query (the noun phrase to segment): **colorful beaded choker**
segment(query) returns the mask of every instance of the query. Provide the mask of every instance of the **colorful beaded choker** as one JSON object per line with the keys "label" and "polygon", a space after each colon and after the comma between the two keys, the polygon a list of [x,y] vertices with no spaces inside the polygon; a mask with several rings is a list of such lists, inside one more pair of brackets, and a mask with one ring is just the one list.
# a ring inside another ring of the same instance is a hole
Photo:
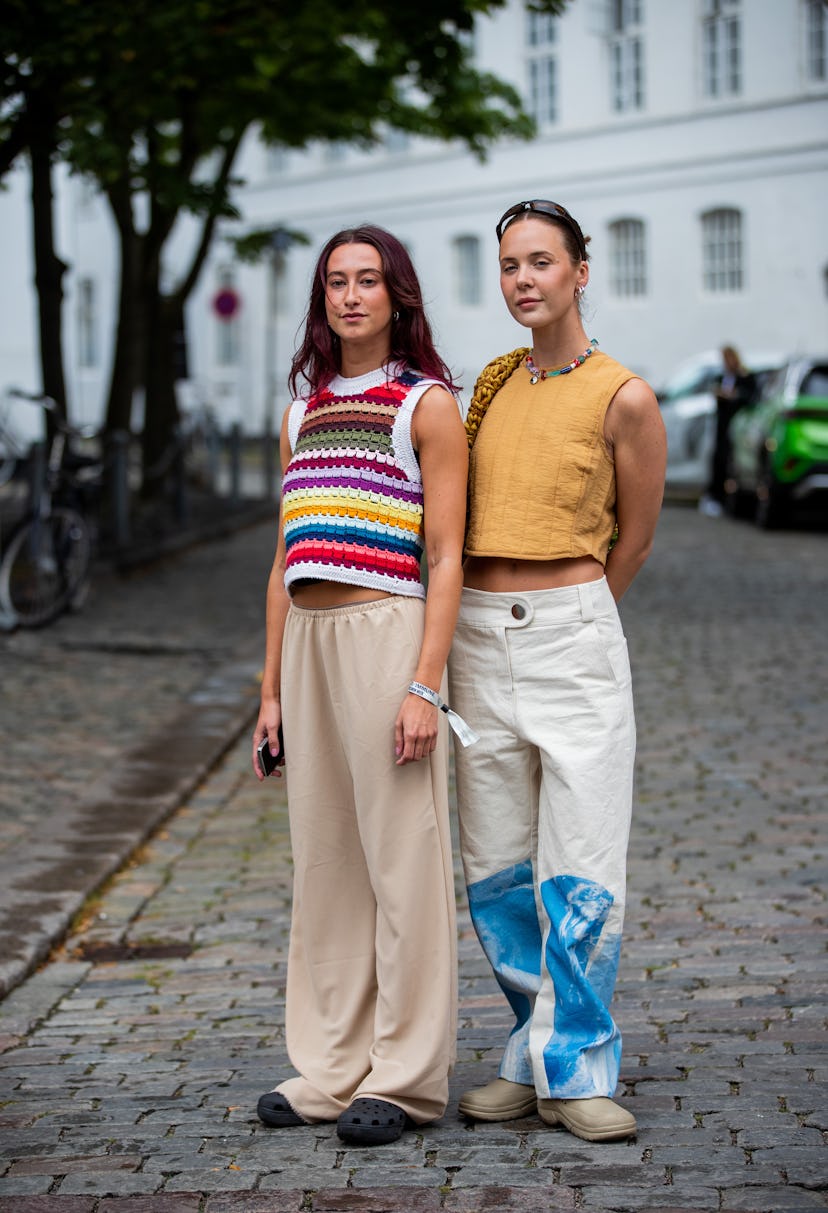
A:
{"label": "colorful beaded choker", "polygon": [[531,352],[526,354],[524,362],[531,376],[530,383],[534,384],[545,379],[570,373],[582,365],[593,352],[598,343],[597,339],[592,338],[588,348],[583,354],[576,357],[566,366],[553,370],[539,369],[534,363],[531,356]]}

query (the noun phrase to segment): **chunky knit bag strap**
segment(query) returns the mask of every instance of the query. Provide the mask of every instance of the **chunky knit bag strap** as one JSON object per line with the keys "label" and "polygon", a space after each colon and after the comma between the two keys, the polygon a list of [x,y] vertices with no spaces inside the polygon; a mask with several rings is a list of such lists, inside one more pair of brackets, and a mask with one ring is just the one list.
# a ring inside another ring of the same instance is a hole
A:
{"label": "chunky knit bag strap", "polygon": [[522,347],[500,356],[491,361],[481,372],[476,382],[465,424],[470,449],[473,445],[478,431],[490,403],[494,396],[522,361],[529,351],[528,347]]}

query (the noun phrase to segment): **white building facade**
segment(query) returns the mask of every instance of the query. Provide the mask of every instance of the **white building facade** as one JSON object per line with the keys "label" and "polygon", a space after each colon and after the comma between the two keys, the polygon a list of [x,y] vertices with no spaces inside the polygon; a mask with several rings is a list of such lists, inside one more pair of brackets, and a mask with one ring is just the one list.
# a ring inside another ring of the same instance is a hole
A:
{"label": "white building facade", "polygon": [[[303,230],[311,241],[255,267],[237,264],[228,241],[218,238],[188,310],[190,374],[185,399],[212,405],[224,423],[239,421],[249,433],[277,423],[287,401],[285,384],[318,249],[335,230],[367,220],[387,227],[403,240],[414,257],[441,352],[470,394],[475,376],[489,358],[525,341],[525,331],[509,318],[499,292],[495,222],[509,204],[542,197],[565,204],[590,237],[591,277],[585,300],[586,327],[605,350],[660,387],[679,362],[702,350],[721,346],[828,353],[828,8],[823,0],[573,0],[558,19],[529,13],[521,0],[512,0],[499,14],[479,21],[473,40],[476,65],[514,83],[538,125],[531,142],[503,140],[482,164],[461,147],[393,136],[373,151],[325,145],[301,153],[269,150],[251,137],[239,162],[241,222],[225,227],[224,235],[274,226]],[[72,265],[66,329],[73,414],[95,421],[105,397],[113,322],[115,249],[103,203],[72,181],[62,191],[61,253]],[[8,342],[15,343],[14,377],[25,378],[25,312],[6,307],[0,357],[8,362]],[[241,302],[230,320],[217,315],[216,298],[230,290]],[[171,281],[192,235],[181,230],[168,269]]]}

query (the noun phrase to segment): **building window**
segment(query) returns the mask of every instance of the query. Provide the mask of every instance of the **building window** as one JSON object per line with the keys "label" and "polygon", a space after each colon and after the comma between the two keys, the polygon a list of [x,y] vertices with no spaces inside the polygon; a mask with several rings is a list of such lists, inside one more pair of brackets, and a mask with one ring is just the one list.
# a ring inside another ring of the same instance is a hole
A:
{"label": "building window", "polygon": [[609,226],[610,246],[610,285],[612,294],[619,297],[633,297],[646,295],[647,289],[647,273],[644,222],[636,219],[620,219]]}
{"label": "building window", "polygon": [[81,278],[78,283],[78,301],[77,305],[78,327],[78,365],[83,368],[93,368],[98,365],[97,320],[97,301],[94,281],[90,278]]}
{"label": "building window", "polygon": [[268,145],[265,150],[265,171],[268,176],[278,176],[283,174],[288,171],[290,160],[288,149],[282,146],[276,145]]}
{"label": "building window", "polygon": [[713,98],[739,95],[742,85],[741,62],[741,29],[740,0],[704,0],[702,33],[703,69],[703,91],[706,96]]}
{"label": "building window", "polygon": [[323,145],[323,157],[326,163],[331,164],[337,164],[342,162],[347,158],[348,148],[348,144],[343,141],[336,140]]}
{"label": "building window", "polygon": [[548,47],[555,44],[557,35],[556,20],[554,15],[531,10],[527,10],[526,14],[527,20],[527,43],[530,48]]}
{"label": "building window", "polygon": [[411,137],[409,133],[398,128],[391,127],[386,130],[383,140],[386,151],[391,154],[405,153],[409,150],[411,143]]}
{"label": "building window", "polygon": [[702,215],[703,283],[705,290],[716,293],[741,291],[744,284],[742,214],[738,210],[721,208]]}
{"label": "building window", "polygon": [[474,236],[462,236],[454,239],[454,266],[457,302],[469,306],[479,305],[482,301],[481,246],[480,238]]}
{"label": "building window", "polygon": [[270,315],[274,318],[282,318],[288,315],[290,302],[288,295],[288,260],[284,251],[280,251],[271,256],[268,265],[268,283]]}
{"label": "building window", "polygon": [[610,52],[612,105],[616,112],[643,109],[644,103],[643,0],[612,0],[611,11],[611,32],[609,46]]}
{"label": "building window", "polygon": [[809,82],[822,83],[828,79],[828,69],[826,65],[828,40],[828,7],[824,0],[805,0],[805,53],[806,75]]}
{"label": "building window", "polygon": [[555,55],[551,53],[557,42],[557,18],[549,14],[526,10],[526,42],[528,89],[527,109],[540,129],[557,122],[557,65]]}
{"label": "building window", "polygon": [[94,217],[98,198],[98,189],[96,181],[90,177],[81,177],[78,189],[78,213],[83,218]]}
{"label": "building window", "polygon": [[529,60],[529,81],[530,91],[529,110],[539,128],[555,123],[557,117],[556,100],[556,60],[550,57]]}

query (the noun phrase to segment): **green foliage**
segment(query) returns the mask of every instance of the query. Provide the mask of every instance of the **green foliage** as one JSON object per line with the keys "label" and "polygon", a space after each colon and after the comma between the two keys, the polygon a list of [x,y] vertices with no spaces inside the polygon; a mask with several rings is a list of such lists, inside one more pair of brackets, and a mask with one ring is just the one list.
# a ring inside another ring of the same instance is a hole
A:
{"label": "green foliage", "polygon": [[[170,316],[179,315],[204,262],[218,217],[236,215],[232,202],[234,158],[247,132],[256,127],[269,144],[297,149],[319,140],[371,145],[393,128],[438,139],[459,140],[479,155],[499,136],[527,137],[533,129],[512,86],[474,68],[470,47],[475,18],[501,10],[507,0],[363,0],[357,5],[337,0],[25,0],[0,0],[0,178],[20,154],[36,146],[64,159],[74,171],[94,178],[109,198],[120,236],[122,272],[131,275],[122,294],[108,415],[110,424],[122,424],[137,380],[147,386],[147,429],[158,422],[169,433],[175,421],[171,346],[156,326],[165,302]],[[185,211],[202,218],[201,238],[170,299],[162,301],[158,284],[163,250],[178,216]],[[262,256],[273,232],[253,233],[238,249],[240,257]],[[567,0],[532,0],[532,8],[551,13],[562,12]],[[160,383],[158,362],[171,361],[167,383]],[[130,291],[145,319],[130,314]]]}
{"label": "green foliage", "polygon": [[265,255],[272,254],[281,255],[292,245],[306,245],[310,243],[308,236],[302,231],[281,227],[273,228],[255,229],[231,240],[237,258],[242,262],[250,264],[259,262]]}
{"label": "green foliage", "polygon": [[[439,138],[460,139],[480,154],[499,135],[527,136],[532,130],[513,89],[495,77],[478,73],[469,60],[468,37],[476,16],[502,8],[502,0],[422,0],[415,5],[392,0],[349,6],[338,0],[263,3],[250,0],[138,0],[4,0],[0,8],[0,42],[3,52],[0,146],[26,124],[26,100],[34,90],[49,88],[59,119],[54,142],[75,170],[93,175],[105,189],[126,185],[131,195],[146,191],[163,210],[226,211],[230,180],[217,183],[209,158],[231,146],[255,122],[267,141],[299,148],[316,139],[371,144],[390,126]],[[562,11],[564,0],[546,0],[537,5],[547,11]]]}

